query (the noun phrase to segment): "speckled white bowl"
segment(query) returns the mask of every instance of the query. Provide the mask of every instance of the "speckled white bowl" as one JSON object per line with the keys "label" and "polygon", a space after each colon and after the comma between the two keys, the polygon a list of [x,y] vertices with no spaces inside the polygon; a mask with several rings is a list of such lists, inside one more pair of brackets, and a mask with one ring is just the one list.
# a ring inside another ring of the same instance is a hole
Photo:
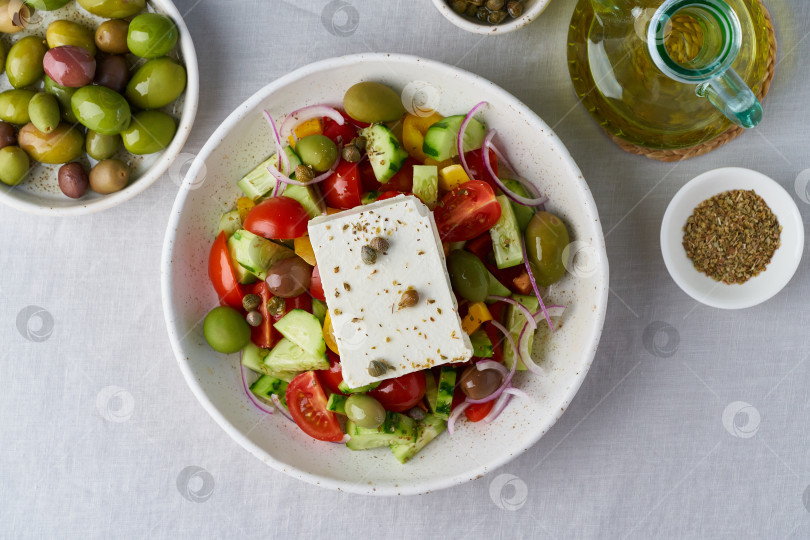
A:
{"label": "speckled white bowl", "polygon": [[[177,123],[177,132],[169,146],[161,152],[145,156],[133,156],[122,149],[117,157],[125,161],[130,167],[130,183],[123,190],[107,195],[98,194],[91,190],[82,198],[77,200],[66,197],[59,188],[57,178],[58,165],[34,164],[25,182],[15,188],[0,183],[0,202],[22,211],[35,214],[65,216],[86,214],[107,209],[127,201],[145,190],[167,171],[184,146],[192,127],[197,110],[199,91],[199,74],[195,49],[191,36],[180,13],[170,0],[148,0],[147,10],[167,15],[177,24],[180,34],[178,45],[171,54],[185,65],[187,76],[187,87],[180,98],[163,110],[173,116]],[[30,24],[24,31],[7,36],[13,42],[27,35],[36,35],[44,38],[47,27],[52,21],[62,19],[72,20],[93,28],[106,19],[89,14],[74,1],[64,7],[53,11],[37,11],[33,13]],[[0,93],[12,87],[4,74],[0,79]],[[88,170],[92,163],[85,154],[80,160]]]}
{"label": "speckled white bowl", "polygon": [[496,25],[481,22],[475,19],[460,15],[451,8],[447,0],[432,0],[435,7],[448,20],[458,27],[469,32],[486,35],[495,35],[508,33],[525,27],[537,18],[548,6],[551,0],[524,0],[524,13],[516,19],[509,17],[503,23]]}
{"label": "speckled white bowl", "polygon": [[[547,125],[518,100],[489,81],[454,67],[410,56],[387,54],[363,54],[325,60],[304,67],[269,84],[235,110],[210,138],[190,168],[174,204],[165,239],[162,263],[162,291],[165,315],[172,346],[187,383],[210,415],[242,446],[274,468],[311,483],[345,491],[386,495],[424,493],[472,480],[500,466],[527,450],[551,427],[567,407],[587,373],[599,341],[607,305],[608,267],[601,225],[591,193],[566,148]],[[551,302],[569,305],[561,327],[547,343],[537,343],[538,359],[549,373],[545,378],[519,373],[515,384],[533,396],[530,405],[515,400],[497,421],[488,426],[460,421],[455,436],[443,435],[405,465],[400,465],[387,449],[353,452],[340,445],[313,441],[280,414],[269,416],[252,407],[242,388],[237,355],[226,356],[212,351],[205,342],[201,323],[205,315],[218,301],[207,279],[207,258],[221,212],[231,208],[239,194],[237,179],[274,151],[270,130],[261,112],[267,108],[276,119],[299,107],[320,103],[339,104],[346,89],[360,80],[376,80],[401,90],[415,81],[428,81],[438,92],[434,94],[436,109],[445,114],[462,114],[483,99],[490,103],[480,114],[489,126],[499,130],[501,144],[516,167],[552,199],[548,208],[562,217],[569,226],[578,256],[570,274],[550,293]]]}

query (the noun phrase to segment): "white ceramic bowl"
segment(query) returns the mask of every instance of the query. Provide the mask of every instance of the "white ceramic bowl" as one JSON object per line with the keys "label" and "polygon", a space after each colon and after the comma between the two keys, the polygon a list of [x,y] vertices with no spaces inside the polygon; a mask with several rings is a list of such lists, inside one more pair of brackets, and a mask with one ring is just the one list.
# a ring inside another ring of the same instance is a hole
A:
{"label": "white ceramic bowl", "polygon": [[522,28],[526,26],[536,19],[547,7],[551,0],[524,0],[524,13],[516,19],[509,17],[502,23],[497,25],[492,25],[487,23],[483,23],[475,19],[460,15],[453,10],[448,3],[448,0],[432,0],[434,5],[444,17],[458,27],[472,33],[488,35],[497,35],[511,32]]}
{"label": "white ceramic bowl", "polygon": [[[532,446],[561,415],[584,379],[599,341],[607,303],[608,267],[601,225],[591,193],[567,150],[549,127],[524,105],[494,84],[458,68],[415,57],[390,54],[363,54],[325,60],[306,66],[271,83],[237,108],[210,138],[191,167],[176,199],[165,238],[162,263],[162,292],[167,328],[179,365],[191,389],[212,417],[241,445],[270,466],[308,482],[345,491],[391,495],[421,493],[465,482],[502,465]],[[446,114],[464,113],[482,99],[491,103],[481,113],[488,125],[498,130],[508,156],[526,177],[534,179],[551,200],[550,209],[567,221],[581,257],[549,299],[569,306],[562,328],[551,339],[542,363],[549,371],[548,378],[519,374],[516,384],[533,396],[531,405],[515,401],[493,425],[485,426],[461,421],[453,438],[445,434],[406,465],[400,465],[387,449],[353,452],[342,446],[313,440],[279,414],[268,416],[254,408],[243,393],[237,355],[227,356],[215,352],[205,343],[201,321],[217,301],[207,277],[207,259],[221,213],[233,206],[240,194],[235,182],[274,151],[270,130],[261,110],[266,109],[277,119],[297,108],[318,103],[339,104],[346,89],[362,80],[378,80],[400,90],[417,81],[428,81],[435,91],[435,109]]]}
{"label": "white ceramic bowl", "polygon": [[[148,10],[167,15],[177,24],[180,34],[178,45],[171,54],[182,62],[187,72],[187,86],[182,96],[163,110],[173,116],[177,123],[177,132],[170,145],[161,152],[145,156],[133,156],[122,149],[119,157],[130,166],[130,183],[123,190],[107,195],[98,194],[91,190],[82,198],[77,200],[68,198],[60,191],[57,181],[57,171],[61,165],[34,164],[25,182],[15,188],[0,184],[0,202],[22,211],[35,214],[64,216],[86,214],[110,208],[130,199],[146,189],[165,173],[182,149],[190,133],[197,110],[199,93],[199,75],[196,53],[191,36],[180,13],[170,0],[148,0]],[[60,19],[73,20],[93,29],[106,19],[89,14],[74,1],[64,7],[53,11],[36,11],[32,16],[30,25],[24,31],[8,36],[14,42],[27,35],[44,36],[49,22]],[[12,88],[4,75],[0,80],[0,92]],[[91,163],[85,154],[81,160],[88,169]]]}
{"label": "white ceramic bowl", "polygon": [[[804,229],[800,213],[793,199],[788,192],[772,179],[758,172],[742,168],[722,168],[706,172],[691,180],[676,193],[665,212],[661,227],[660,239],[662,254],[669,273],[682,290],[696,300],[711,307],[726,309],[740,309],[754,306],[768,300],[784,288],[793,276],[801,260],[804,243]],[[727,285],[716,281],[695,269],[682,246],[684,226],[698,204],[720,193],[736,189],[753,190],[760,195],[775,215],[782,227],[780,247],[776,250],[770,263],[762,273],[742,284]]]}

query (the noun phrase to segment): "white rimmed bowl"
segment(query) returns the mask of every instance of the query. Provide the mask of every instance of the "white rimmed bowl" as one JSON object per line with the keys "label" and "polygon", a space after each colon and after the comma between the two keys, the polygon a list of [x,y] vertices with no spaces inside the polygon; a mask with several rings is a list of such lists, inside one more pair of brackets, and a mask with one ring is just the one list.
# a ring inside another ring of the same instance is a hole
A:
{"label": "white rimmed bowl", "polygon": [[481,22],[476,19],[461,15],[455,12],[450,6],[447,0],[432,0],[435,7],[444,17],[458,27],[466,31],[478,34],[489,35],[496,35],[508,33],[523,28],[535,20],[548,6],[551,0],[524,0],[524,13],[519,17],[515,19],[508,17],[503,23],[496,25]]}
{"label": "white rimmed bowl", "polygon": [[[60,190],[57,180],[57,172],[60,166],[34,163],[27,180],[15,188],[0,184],[0,202],[22,211],[35,214],[60,216],[81,215],[107,209],[127,201],[145,190],[167,171],[182,149],[190,133],[197,112],[199,93],[199,73],[196,54],[191,35],[180,13],[170,0],[149,0],[146,9],[169,16],[178,27],[180,34],[177,46],[171,55],[182,62],[187,72],[187,87],[179,99],[163,110],[173,116],[177,124],[176,134],[169,146],[161,152],[144,156],[133,156],[122,149],[119,157],[130,166],[130,182],[123,190],[103,196],[90,190],[79,200],[67,198]],[[74,1],[64,7],[53,11],[37,11],[32,15],[31,22],[25,30],[9,37],[14,42],[27,35],[38,35],[44,38],[48,24],[54,20],[65,19],[81,23],[88,27],[95,28],[106,19],[89,14]],[[0,79],[0,92],[11,88],[7,78],[3,75]],[[88,156],[84,155],[81,160],[89,170]]]}
{"label": "white rimmed bowl", "polygon": [[[207,411],[235,441],[272,467],[313,484],[351,492],[389,495],[424,493],[468,481],[501,466],[532,446],[559,418],[582,383],[598,345],[607,305],[608,267],[602,230],[593,198],[574,161],[552,130],[521,102],[492,83],[470,73],[433,61],[395,54],[361,54],[315,62],[269,84],[237,108],[213,134],[191,166],[174,204],[165,238],[162,262],[162,293],[168,332],[179,365],[189,386]],[[243,392],[237,355],[227,356],[214,352],[205,342],[201,323],[205,314],[218,303],[207,277],[207,259],[221,213],[233,206],[239,194],[236,181],[274,151],[270,129],[261,112],[265,108],[277,119],[301,106],[322,103],[340,104],[345,90],[360,80],[378,80],[400,90],[415,82],[432,85],[435,109],[446,114],[461,114],[483,99],[491,104],[480,113],[489,126],[497,129],[508,157],[527,178],[532,178],[551,199],[550,209],[567,221],[579,255],[568,276],[555,288],[549,300],[570,306],[563,319],[563,327],[545,344],[536,345],[546,352],[540,360],[550,374],[544,378],[519,373],[516,384],[534,397],[530,404],[514,401],[496,422],[487,426],[460,421],[454,437],[444,435],[404,466],[399,464],[387,449],[353,452],[343,446],[312,440],[280,414],[266,415],[253,407]]]}
{"label": "white rimmed bowl", "polygon": [[[793,276],[801,260],[804,243],[804,230],[801,216],[795,202],[788,192],[772,179],[760,173],[749,169],[729,167],[709,171],[696,177],[683,186],[672,199],[663,217],[660,236],[661,248],[665,264],[672,278],[681,289],[694,299],[708,306],[725,309],[742,309],[757,305],[771,298],[784,288]],[[744,283],[728,285],[716,281],[695,269],[682,244],[684,226],[698,204],[722,192],[739,189],[754,190],[766,202],[782,227],[780,247],[776,250],[771,261],[763,272]]]}

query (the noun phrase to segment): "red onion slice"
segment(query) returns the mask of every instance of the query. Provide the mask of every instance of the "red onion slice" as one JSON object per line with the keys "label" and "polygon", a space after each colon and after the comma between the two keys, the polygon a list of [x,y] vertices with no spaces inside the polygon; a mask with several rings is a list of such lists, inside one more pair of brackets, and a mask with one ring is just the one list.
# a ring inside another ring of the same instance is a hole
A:
{"label": "red onion slice", "polygon": [[[566,309],[566,306],[558,305],[550,305],[552,306],[547,306],[546,310],[549,316],[556,318],[562,317]],[[542,310],[541,310],[532,315],[537,322],[542,316],[544,317]]]}
{"label": "red onion slice", "polygon": [[482,419],[482,423],[488,424],[495,420],[501,414],[508,404],[512,397],[512,395],[508,393],[503,393],[499,398],[488,415]]}
{"label": "red onion slice", "polygon": [[524,235],[520,235],[522,251],[523,251],[524,265],[528,274],[534,292],[540,304],[542,313],[543,313],[550,328],[551,332],[554,332],[555,330],[545,306],[544,302],[541,296],[536,282],[532,272],[528,257]]}
{"label": "red onion slice", "polygon": [[532,329],[537,329],[537,324],[532,313],[529,309],[519,302],[513,298],[495,295],[491,295],[487,297],[488,300],[501,301],[508,303],[518,308],[523,314],[526,318],[530,325]]}
{"label": "red onion slice", "polygon": [[255,406],[262,411],[269,414],[274,414],[274,411],[272,409],[268,408],[257,399],[249,389],[249,386],[247,380],[247,373],[248,369],[240,362],[241,376],[244,390],[246,394],[250,400],[253,404]]}
{"label": "red onion slice", "polygon": [[325,105],[313,105],[298,109],[287,115],[280,128],[280,134],[285,138],[292,134],[295,127],[304,122],[316,118],[328,117],[339,125],[343,125],[345,121],[342,115],[335,108]]}
{"label": "red onion slice", "polygon": [[519,357],[528,370],[536,375],[544,376],[548,374],[539,366],[535,363],[528,351],[528,334],[529,324],[527,322],[522,329],[518,339],[518,347],[517,352]]}
{"label": "red onion slice", "polygon": [[271,399],[274,404],[284,417],[291,421],[293,421],[292,417],[281,402],[279,396],[275,394],[271,394]]}
{"label": "red onion slice", "polygon": [[[499,397],[505,388],[509,387],[512,379],[517,369],[518,359],[516,359],[513,363],[509,371],[504,378],[502,385],[494,392],[488,396],[480,399],[471,399],[467,398],[465,401],[471,404],[480,404],[489,402]],[[492,320],[490,323],[501,332],[504,334],[513,350],[519,353],[519,351],[511,334],[503,325],[496,321]]]}
{"label": "red onion slice", "polygon": [[315,177],[310,182],[303,182],[289,178],[289,177],[283,174],[277,169],[271,165],[266,168],[277,181],[277,187],[282,184],[287,185],[287,184],[299,186],[312,186],[324,181],[332,175],[340,161],[340,155],[338,157],[330,168],[330,169]]}
{"label": "red onion slice", "polygon": [[467,114],[462,122],[457,135],[456,147],[460,161],[460,163],[464,171],[468,178],[473,179],[471,172],[466,162],[464,154],[464,135],[470,122],[479,109],[486,105],[487,101],[482,101],[475,105]]}
{"label": "red onion slice", "polygon": [[271,114],[265,109],[264,113],[271,126],[277,150],[277,154],[279,157],[279,164],[281,168],[281,171],[285,171],[284,174],[290,174],[290,163],[287,154],[283,150],[281,139],[277,128]]}
{"label": "red onion slice", "polygon": [[491,142],[497,132],[493,129],[488,132],[483,142],[482,149],[482,157],[485,168],[490,178],[508,198],[516,203],[524,206],[537,207],[547,203],[547,197],[531,198],[527,198],[519,195],[509,190],[497,175],[492,166],[488,151],[491,147]]}
{"label": "red onion slice", "polygon": [[452,436],[454,432],[455,423],[459,416],[469,407],[470,403],[466,401],[459,404],[451,413],[448,419],[447,424],[447,428],[448,434]]}
{"label": "red onion slice", "polygon": [[543,198],[536,186],[532,183],[518,176],[517,169],[510,163],[501,150],[490,140],[488,149],[495,153],[500,163],[502,163],[513,173],[517,176],[515,180],[522,184],[534,198]]}
{"label": "red onion slice", "polygon": [[509,372],[507,368],[502,364],[498,362],[491,360],[482,360],[475,364],[478,370],[481,371],[488,369],[493,369],[497,371],[505,378]]}
{"label": "red onion slice", "polygon": [[531,402],[532,400],[530,396],[524,391],[514,387],[511,387],[504,390],[504,394],[510,394],[523,400],[527,402]]}

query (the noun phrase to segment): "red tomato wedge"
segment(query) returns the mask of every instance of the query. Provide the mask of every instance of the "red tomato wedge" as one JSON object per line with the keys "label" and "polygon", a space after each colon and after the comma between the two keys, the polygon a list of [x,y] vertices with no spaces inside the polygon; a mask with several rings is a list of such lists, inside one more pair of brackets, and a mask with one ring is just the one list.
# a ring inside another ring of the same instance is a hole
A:
{"label": "red tomato wedge", "polygon": [[323,389],[316,376],[314,371],[308,371],[298,375],[290,382],[286,391],[286,400],[291,416],[300,429],[317,440],[333,442],[340,442],[344,436],[339,424],[336,414],[326,409],[327,399]]}
{"label": "red tomato wedge", "polygon": [[268,239],[292,239],[304,236],[307,232],[307,225],[309,217],[306,211],[300,203],[292,198],[282,196],[268,199],[253,207],[246,216],[243,227],[248,231]]}
{"label": "red tomato wedge", "polygon": [[412,408],[423,398],[426,388],[425,372],[414,372],[396,378],[384,380],[378,387],[368,393],[368,395],[378,400],[383,406],[387,410],[394,412],[404,412]]}
{"label": "red tomato wedge", "polygon": [[478,422],[487,416],[494,406],[495,400],[494,400],[480,404],[471,404],[463,411],[468,420],[472,422]]}
{"label": "red tomato wedge", "polygon": [[378,182],[372,168],[369,160],[365,159],[359,164],[360,175],[362,186],[365,191],[378,191],[382,192],[393,191],[411,192],[413,188],[413,166],[420,163],[410,157],[406,159],[401,168],[388,182],[384,183]]}
{"label": "red tomato wedge", "polygon": [[[322,134],[330,139],[337,144],[341,143],[346,146],[353,138],[357,136],[357,129],[351,122],[347,121],[342,125],[338,125],[335,121],[328,117],[323,117],[323,130]],[[344,118],[348,118],[346,114],[341,112]]]}
{"label": "red tomato wedge", "polygon": [[322,282],[320,276],[319,267],[316,265],[313,269],[310,282],[310,293],[312,297],[325,302],[325,297]]}
{"label": "red tomato wedge", "polygon": [[261,303],[258,309],[262,316],[262,320],[261,324],[255,327],[251,327],[251,341],[259,347],[268,348],[272,348],[279,340],[279,334],[273,326],[274,322],[279,319],[270,316],[267,310],[267,302],[274,296],[270,292],[265,281],[261,281],[249,286],[249,291],[261,297]]}
{"label": "red tomato wedge", "polygon": [[208,269],[209,277],[218,296],[222,305],[226,305],[237,310],[242,310],[242,300],[244,293],[242,286],[238,283],[227,245],[227,240],[224,232],[221,232],[215,240],[210,251]]}
{"label": "red tomato wedge", "polygon": [[327,370],[318,370],[316,373],[323,387],[330,392],[342,395],[347,395],[339,390],[340,383],[343,382],[342,369],[339,356],[337,355],[329,349],[327,349],[327,356],[331,367]]}
{"label": "red tomato wedge", "polygon": [[379,201],[388,199],[393,198],[400,195],[412,195],[412,194],[408,192],[396,191],[387,191],[383,193],[375,200]]}
{"label": "red tomato wedge", "polygon": [[349,209],[360,205],[361,201],[362,183],[360,177],[360,167],[358,163],[353,163],[346,161],[341,161],[334,173],[322,182],[321,188],[325,201],[329,207],[341,209]]}
{"label": "red tomato wedge", "polygon": [[440,237],[444,241],[449,242],[466,241],[486,232],[496,224],[501,215],[501,209],[491,186],[485,182],[477,180],[470,180],[446,194],[440,201],[435,209],[434,214]]}
{"label": "red tomato wedge", "polygon": [[[470,171],[472,179],[481,180],[486,182],[494,189],[497,187],[487,174],[483,160],[483,152],[481,148],[464,153],[465,160]],[[497,156],[491,149],[489,154],[490,162],[494,171],[498,171],[498,165]]]}

